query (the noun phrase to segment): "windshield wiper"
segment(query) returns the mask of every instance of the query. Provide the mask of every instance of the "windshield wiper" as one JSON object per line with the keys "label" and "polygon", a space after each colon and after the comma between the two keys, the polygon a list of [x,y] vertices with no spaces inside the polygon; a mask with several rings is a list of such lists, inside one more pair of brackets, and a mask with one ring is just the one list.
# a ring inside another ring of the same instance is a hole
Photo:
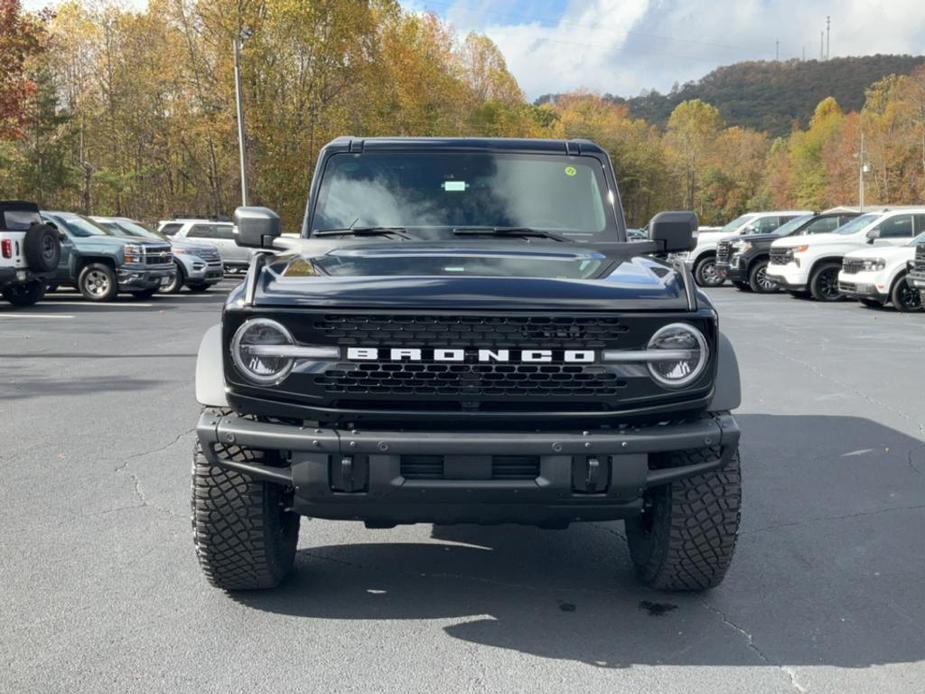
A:
{"label": "windshield wiper", "polygon": [[554,233],[528,227],[508,227],[486,226],[469,226],[465,227],[456,227],[452,230],[454,234],[464,236],[469,235],[474,236],[478,235],[517,236],[528,236],[551,239],[560,242],[568,242],[569,239]]}
{"label": "windshield wiper", "polygon": [[311,236],[318,237],[348,235],[359,236],[394,235],[404,239],[411,239],[405,227],[369,226],[352,226],[348,228],[318,230],[313,232]]}

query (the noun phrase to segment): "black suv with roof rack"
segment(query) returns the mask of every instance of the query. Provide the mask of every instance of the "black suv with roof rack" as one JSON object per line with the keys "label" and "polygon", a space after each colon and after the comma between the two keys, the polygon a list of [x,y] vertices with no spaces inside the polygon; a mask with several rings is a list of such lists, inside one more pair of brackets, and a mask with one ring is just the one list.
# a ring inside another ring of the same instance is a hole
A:
{"label": "black suv with roof rack", "polygon": [[778,284],[767,276],[767,268],[770,261],[771,244],[776,240],[788,236],[828,233],[858,216],[860,212],[839,210],[813,215],[804,215],[791,220],[767,233],[746,235],[734,238],[723,239],[717,244],[716,265],[717,272],[740,290],[762,293],[773,293],[779,290]]}
{"label": "black suv with roof rack", "polygon": [[320,152],[300,239],[282,237],[279,216],[265,208],[239,208],[236,213],[237,244],[258,249],[244,282],[229,294],[221,323],[208,330],[199,349],[195,392],[203,407],[193,468],[192,504],[195,547],[202,568],[212,585],[228,590],[266,588],[279,584],[292,569],[301,516],[362,521],[378,528],[404,523],[520,523],[560,529],[574,522],[625,519],[631,557],[643,582],[660,589],[697,590],[719,585],[731,561],[740,519],[739,429],[731,413],[740,403],[739,374],[734,349],[719,329],[717,312],[681,262],[667,259],[691,248],[698,220],[691,212],[662,212],[649,223],[649,240],[628,243],[618,187],[609,156],[592,142],[486,139],[336,139]]}

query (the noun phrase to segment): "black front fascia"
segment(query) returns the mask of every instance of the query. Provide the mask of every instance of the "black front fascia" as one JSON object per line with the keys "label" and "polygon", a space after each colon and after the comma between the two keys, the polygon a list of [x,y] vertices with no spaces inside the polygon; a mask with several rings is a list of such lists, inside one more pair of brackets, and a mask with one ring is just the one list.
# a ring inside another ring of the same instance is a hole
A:
{"label": "black front fascia", "polygon": [[[224,363],[230,403],[241,413],[318,421],[360,421],[366,419],[397,421],[430,421],[439,418],[472,421],[557,419],[606,421],[704,410],[713,391],[717,337],[715,311],[706,306],[696,313],[642,312],[638,313],[486,311],[423,312],[419,310],[275,309],[228,309],[223,319]],[[259,316],[281,321],[300,344],[341,347],[341,360],[300,362],[282,384],[272,387],[257,387],[235,370],[228,347],[237,328],[248,318]],[[703,330],[710,348],[710,363],[704,374],[688,388],[673,390],[657,385],[645,364],[622,364],[602,361],[603,349],[643,350],[656,329],[673,322],[687,322]],[[384,349],[421,348],[421,360],[381,358],[373,361],[346,360],[347,347]],[[433,359],[433,348],[465,350],[464,362],[439,362]],[[479,349],[510,350],[510,362],[479,362]],[[522,350],[551,350],[552,362],[525,363],[519,356]],[[595,351],[594,363],[565,363],[564,350]]]}

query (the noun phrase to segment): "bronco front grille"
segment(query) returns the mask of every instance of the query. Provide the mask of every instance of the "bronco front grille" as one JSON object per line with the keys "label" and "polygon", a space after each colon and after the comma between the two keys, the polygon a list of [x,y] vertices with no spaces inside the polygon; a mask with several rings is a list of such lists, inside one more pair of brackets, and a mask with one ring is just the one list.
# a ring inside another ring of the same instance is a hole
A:
{"label": "bronco front grille", "polygon": [[547,347],[594,349],[609,345],[623,338],[630,328],[620,319],[615,317],[552,317],[546,316],[512,317],[496,316],[336,315],[323,315],[314,320],[313,331],[341,345],[376,345],[430,347],[435,346],[444,347],[475,344],[484,347],[500,348],[539,345]]}
{"label": "bronco front grille", "polygon": [[856,274],[863,271],[864,267],[864,261],[860,259],[846,257],[843,260],[842,270],[847,274]]}
{"label": "bronco front grille", "polygon": [[315,382],[331,395],[361,395],[368,394],[401,396],[422,395],[457,396],[529,396],[605,397],[617,395],[628,384],[607,367],[594,365],[560,364],[529,365],[521,364],[504,364],[378,363],[340,363],[333,365],[316,378]]}
{"label": "bronco front grille", "polygon": [[728,264],[732,249],[732,243],[729,241],[720,241],[717,246],[716,262],[721,263]]}
{"label": "bronco front grille", "polygon": [[779,265],[785,265],[789,263],[793,260],[793,250],[789,248],[772,248],[770,252],[770,264]]}

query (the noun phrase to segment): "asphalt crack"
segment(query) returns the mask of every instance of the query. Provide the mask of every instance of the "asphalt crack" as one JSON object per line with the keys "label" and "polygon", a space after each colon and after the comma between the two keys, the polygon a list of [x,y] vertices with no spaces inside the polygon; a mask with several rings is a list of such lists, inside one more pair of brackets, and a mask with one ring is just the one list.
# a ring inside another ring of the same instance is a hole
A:
{"label": "asphalt crack", "polygon": [[163,446],[153,449],[132,454],[124,458],[122,463],[113,469],[115,473],[127,475],[133,482],[133,495],[140,503],[133,507],[118,507],[109,511],[124,510],[128,508],[139,508],[148,507],[174,517],[180,518],[184,516],[149,501],[145,493],[138,475],[128,468],[129,463],[143,457],[165,451],[179,443],[185,437],[193,433],[196,428],[192,428],[178,434],[171,442]]}
{"label": "asphalt crack", "polygon": [[798,680],[794,669],[771,657],[756,644],[752,634],[729,618],[724,611],[704,601],[700,601],[703,607],[720,618],[724,625],[734,630],[745,638],[747,648],[754,653],[764,663],[780,670],[787,676],[794,691],[804,694],[809,691]]}

